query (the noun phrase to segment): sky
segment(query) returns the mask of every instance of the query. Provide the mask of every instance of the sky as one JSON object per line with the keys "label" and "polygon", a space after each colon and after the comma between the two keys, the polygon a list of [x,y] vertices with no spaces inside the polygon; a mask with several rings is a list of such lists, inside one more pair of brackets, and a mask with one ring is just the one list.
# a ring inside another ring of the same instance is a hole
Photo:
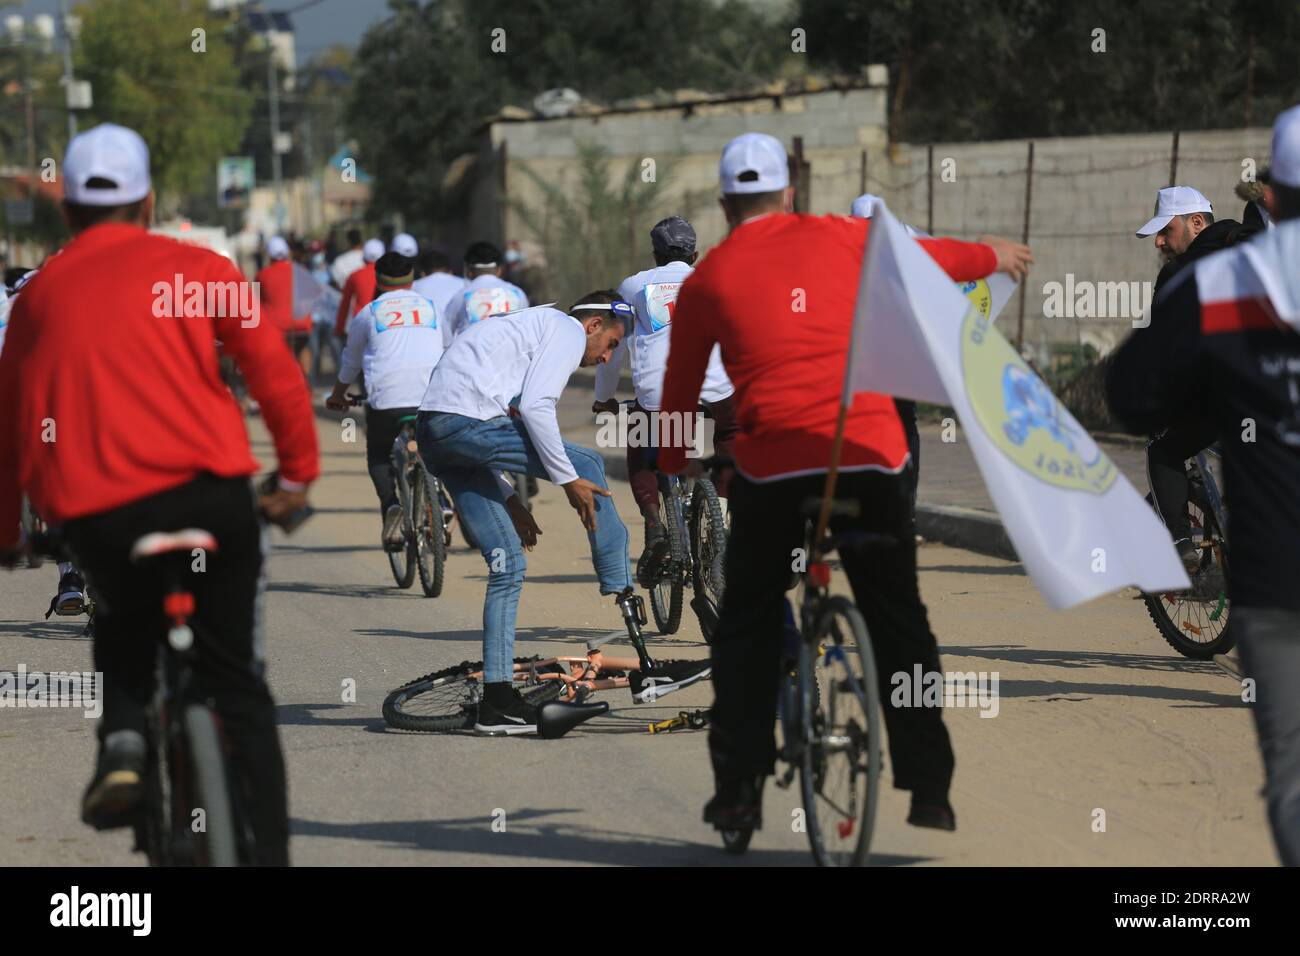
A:
{"label": "sky", "polygon": [[[383,19],[389,14],[387,0],[320,0],[309,8],[291,16],[295,31],[298,61],[303,62],[334,43],[341,43],[355,49],[361,36],[370,25]],[[28,0],[24,4],[0,0],[0,18],[17,12],[28,19],[40,13],[58,14],[59,0]],[[269,11],[290,10],[303,4],[308,0],[263,0],[262,7]],[[76,5],[74,0],[67,0],[70,7]]]}

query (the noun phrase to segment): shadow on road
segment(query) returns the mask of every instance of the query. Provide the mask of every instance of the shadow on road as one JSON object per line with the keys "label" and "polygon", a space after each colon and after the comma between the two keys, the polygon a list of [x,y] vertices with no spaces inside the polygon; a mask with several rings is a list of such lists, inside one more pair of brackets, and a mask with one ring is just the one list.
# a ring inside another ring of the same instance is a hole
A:
{"label": "shadow on road", "polygon": [[1217,674],[1222,672],[1211,662],[1195,661],[1170,654],[1160,655],[1147,655],[1085,651],[1057,650],[1027,647],[1023,645],[988,645],[973,647],[945,646],[940,648],[940,653],[957,657],[972,657],[1069,668],[1098,667],[1112,667],[1194,674]]}
{"label": "shadow on road", "polygon": [[355,704],[313,703],[283,704],[276,704],[276,722],[278,726],[356,726],[371,730],[380,730],[386,726],[382,716],[327,717],[319,716],[317,712],[324,712],[340,710],[357,711],[360,706]]}
{"label": "shadow on road", "polygon": [[0,637],[10,635],[42,640],[89,640],[84,631],[86,624],[85,616],[62,620],[52,619],[47,621],[41,619],[21,621],[0,621]]}
{"label": "shadow on road", "polygon": [[[291,823],[292,835],[377,842],[404,848],[491,857],[569,863],[640,866],[812,865],[811,855],[805,850],[779,850],[754,847],[742,857],[726,855],[719,842],[713,845],[590,827],[577,820],[544,821],[558,815],[582,815],[584,810],[558,809],[518,809],[505,816],[506,832],[493,832],[491,817],[444,820],[422,820],[333,823],[295,818]],[[881,853],[870,858],[873,865],[899,865],[920,862],[925,858]],[[762,831],[754,839],[761,842]]]}
{"label": "shadow on road", "polygon": [[281,591],[297,593],[318,594],[344,598],[352,597],[373,598],[411,598],[422,597],[412,592],[403,591],[392,586],[360,585],[352,585],[346,584],[332,585],[315,582],[270,582],[266,589],[271,592]]}
{"label": "shadow on road", "polygon": [[976,574],[1025,576],[1025,570],[1021,564],[1008,564],[1006,565],[948,565],[918,566],[918,572],[930,572]]}

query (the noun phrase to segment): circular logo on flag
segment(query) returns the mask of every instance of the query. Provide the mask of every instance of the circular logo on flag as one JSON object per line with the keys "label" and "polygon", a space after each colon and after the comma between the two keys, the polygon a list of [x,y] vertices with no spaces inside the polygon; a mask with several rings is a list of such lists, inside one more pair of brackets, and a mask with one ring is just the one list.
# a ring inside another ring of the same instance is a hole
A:
{"label": "circular logo on flag", "polygon": [[959,289],[971,302],[980,316],[987,319],[991,313],[992,303],[992,295],[986,280],[980,279],[956,283]]}
{"label": "circular logo on flag", "polygon": [[993,330],[987,315],[975,302],[963,321],[961,331],[961,362],[967,396],[975,416],[986,434],[1010,461],[1031,475],[1059,488],[1103,494],[1114,484],[1118,473],[1113,463],[1002,336]]}

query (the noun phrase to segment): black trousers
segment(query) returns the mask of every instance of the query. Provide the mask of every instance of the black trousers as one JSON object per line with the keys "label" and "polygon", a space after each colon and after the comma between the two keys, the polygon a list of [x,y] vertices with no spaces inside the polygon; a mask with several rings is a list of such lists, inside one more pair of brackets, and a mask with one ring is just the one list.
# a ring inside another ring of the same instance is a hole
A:
{"label": "black trousers", "polygon": [[1169,428],[1150,444],[1147,451],[1148,477],[1158,512],[1175,540],[1190,537],[1190,525],[1187,515],[1189,492],[1185,461],[1218,440],[1218,433],[1211,422],[1188,421]]}
{"label": "black trousers", "polygon": [[[720,780],[770,774],[774,771],[776,703],[783,641],[784,593],[790,583],[794,549],[804,547],[803,499],[822,495],[824,475],[813,475],[759,484],[737,475],[731,485],[732,528],[726,555],[726,587],[719,626],[711,645],[715,701],[711,714],[710,749],[715,771]],[[891,708],[891,674],[910,673],[917,663],[927,672],[939,670],[938,650],[918,591],[915,542],[909,508],[910,487],[906,476],[859,471],[838,476],[837,498],[858,500],[862,517],[832,520],[832,529],[854,528],[892,535],[897,545],[849,552],[840,556],[856,602],[865,619],[874,649],[895,786],[931,799],[946,798],[955,762],[940,708]]]}
{"label": "black trousers", "polygon": [[150,532],[202,528],[215,536],[219,549],[206,555],[204,572],[188,574],[187,582],[197,605],[192,622],[197,648],[196,677],[199,693],[214,705],[229,741],[232,778],[253,829],[261,864],[287,865],[289,834],[285,768],[276,726],[275,704],[262,675],[261,653],[256,632],[262,567],[261,532],[248,479],[205,475],[178,487],[99,514],[68,522],[63,531],[96,599],[94,653],[95,669],[104,673],[104,703],[99,738],[118,730],[146,731],[146,710],[154,691],[157,650],[169,626],[161,608],[166,584],[155,571],[142,570],[129,561],[130,548],[139,537]]}
{"label": "black trousers", "polygon": [[895,406],[903,426],[911,458],[911,463],[906,474],[910,490],[912,516],[914,521],[919,474],[920,440],[917,416],[917,406],[915,401],[895,398]]}
{"label": "black trousers", "polygon": [[391,466],[392,447],[401,429],[400,418],[418,414],[418,408],[377,409],[366,406],[366,450],[368,471],[380,502],[381,516],[391,506],[397,503],[396,479]]}

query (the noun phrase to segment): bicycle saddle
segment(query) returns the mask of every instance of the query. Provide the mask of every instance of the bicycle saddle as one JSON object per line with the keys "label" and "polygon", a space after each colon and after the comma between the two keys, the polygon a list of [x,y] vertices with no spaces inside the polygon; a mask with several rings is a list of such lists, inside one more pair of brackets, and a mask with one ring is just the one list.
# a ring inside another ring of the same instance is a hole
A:
{"label": "bicycle saddle", "polygon": [[175,552],[187,552],[197,549],[212,553],[218,549],[217,541],[211,533],[202,529],[190,528],[174,532],[156,532],[144,535],[136,540],[130,551],[130,561],[135,562]]}
{"label": "bicycle saddle", "polygon": [[541,737],[551,739],[559,738],[581,723],[591,718],[609,712],[609,703],[604,701],[591,703],[575,704],[553,701],[542,704],[538,711],[538,732]]}

